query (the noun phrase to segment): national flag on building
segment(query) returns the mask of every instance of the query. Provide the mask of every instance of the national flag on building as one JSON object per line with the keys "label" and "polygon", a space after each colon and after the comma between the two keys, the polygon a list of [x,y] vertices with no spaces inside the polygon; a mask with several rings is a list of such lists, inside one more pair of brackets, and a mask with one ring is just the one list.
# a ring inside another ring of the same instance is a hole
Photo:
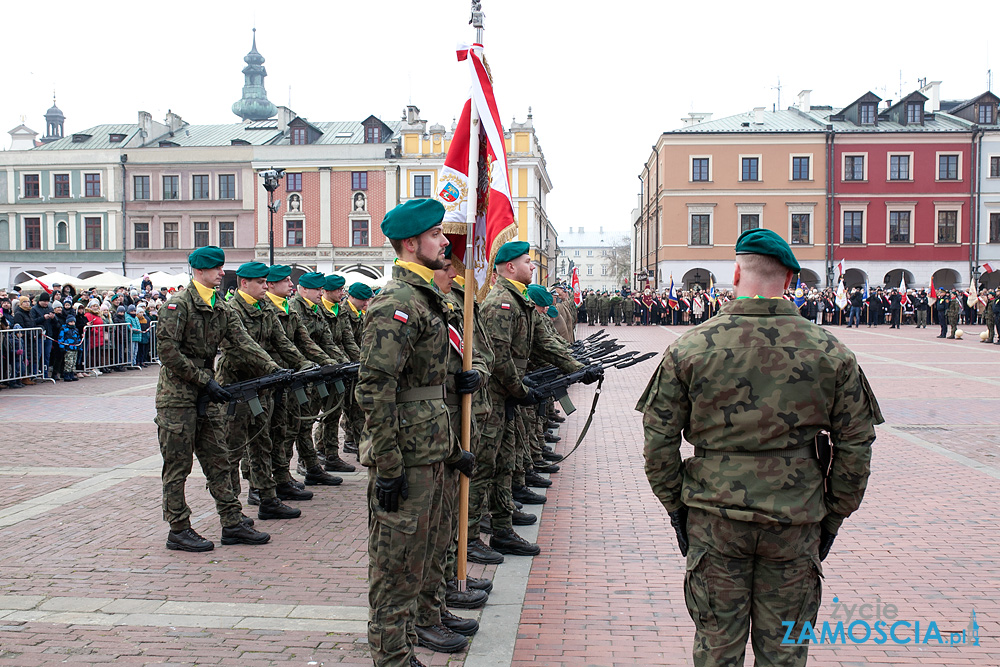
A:
{"label": "national flag on building", "polygon": [[845,260],[843,259],[837,263],[838,275],[841,279],[844,275],[845,271]]}
{"label": "national flag on building", "polygon": [[985,273],[991,273],[997,269],[989,263],[987,262],[982,265],[982,267]]}
{"label": "national flag on building", "polygon": [[453,244],[453,257],[465,266],[467,215],[471,112],[474,103],[480,120],[477,195],[473,266],[475,279],[481,295],[488,287],[489,268],[500,246],[516,238],[518,234],[511,201],[510,184],[503,130],[493,90],[492,80],[483,60],[481,45],[461,46],[457,53],[459,61],[468,61],[472,76],[472,90],[458,121],[439,179],[441,186],[436,197],[445,205],[444,230]]}

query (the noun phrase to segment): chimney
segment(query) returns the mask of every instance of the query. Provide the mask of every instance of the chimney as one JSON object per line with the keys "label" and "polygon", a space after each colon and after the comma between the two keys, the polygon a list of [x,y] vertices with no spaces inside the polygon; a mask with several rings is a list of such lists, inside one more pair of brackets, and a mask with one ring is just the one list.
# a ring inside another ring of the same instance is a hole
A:
{"label": "chimney", "polygon": [[802,90],[798,95],[798,107],[800,111],[807,113],[811,111],[811,90]]}
{"label": "chimney", "polygon": [[758,125],[762,125],[764,122],[764,115],[767,107],[756,107],[753,109],[754,117],[754,124]]}
{"label": "chimney", "polygon": [[281,133],[285,133],[288,129],[289,124],[296,116],[292,110],[284,106],[280,106],[277,108],[278,124],[278,128]]}
{"label": "chimney", "polygon": [[144,140],[149,139],[152,131],[152,117],[151,113],[144,111],[138,111],[138,124],[140,129],[141,135]]}
{"label": "chimney", "polygon": [[919,92],[920,92],[929,98],[930,109],[927,111],[936,112],[940,111],[940,91],[941,81],[933,81],[920,88]]}
{"label": "chimney", "polygon": [[168,109],[168,112],[165,119],[165,123],[171,133],[175,132],[181,128],[184,124],[184,122],[180,116]]}
{"label": "chimney", "polygon": [[409,124],[416,124],[420,119],[420,110],[414,105],[407,105],[406,110],[406,122]]}

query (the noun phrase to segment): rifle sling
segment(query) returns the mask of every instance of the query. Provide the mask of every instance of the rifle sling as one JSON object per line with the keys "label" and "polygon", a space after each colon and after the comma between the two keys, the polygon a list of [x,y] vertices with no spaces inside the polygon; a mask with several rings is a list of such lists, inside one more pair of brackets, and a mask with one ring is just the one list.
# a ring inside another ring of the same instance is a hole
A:
{"label": "rifle sling", "polygon": [[564,461],[577,450],[588,432],[593,420],[602,390],[604,378],[602,376],[598,381],[595,391],[590,412],[587,419],[573,448],[554,463],[557,463]]}

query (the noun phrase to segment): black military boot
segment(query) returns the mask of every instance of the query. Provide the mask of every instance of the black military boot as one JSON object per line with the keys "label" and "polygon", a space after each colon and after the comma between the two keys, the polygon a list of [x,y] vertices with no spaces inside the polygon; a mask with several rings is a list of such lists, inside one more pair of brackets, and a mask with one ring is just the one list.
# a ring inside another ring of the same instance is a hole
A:
{"label": "black military boot", "polygon": [[516,526],[523,526],[532,525],[537,522],[537,515],[520,511],[515,509],[512,513],[512,524]]}
{"label": "black military boot", "polygon": [[446,592],[446,596],[445,600],[448,607],[464,609],[477,609],[483,607],[488,600],[489,596],[484,590],[471,589],[467,587],[465,591],[453,590],[449,587]]}
{"label": "black military boot", "polygon": [[275,492],[278,498],[283,501],[288,500],[306,501],[312,499],[314,495],[312,491],[301,489],[291,483],[281,483],[276,486]]}
{"label": "black military boot", "polygon": [[540,554],[540,547],[527,541],[512,530],[507,530],[503,531],[497,531],[490,539],[490,546],[498,552],[504,554],[530,556],[535,556]]}
{"label": "black military boot", "polygon": [[251,527],[255,525],[253,524],[255,523],[253,519],[245,515],[241,515],[241,523]]}
{"label": "black military boot", "polygon": [[270,539],[270,534],[256,530],[239,522],[236,526],[222,528],[222,545],[244,544],[249,545],[259,545],[266,544]]}
{"label": "black military boot", "polygon": [[560,472],[560,467],[553,463],[544,463],[542,464],[534,464],[533,468],[535,472],[540,473],[551,474]]}
{"label": "black military boot", "polygon": [[359,448],[357,444],[353,441],[345,441],[343,447],[343,451],[346,453],[358,455],[359,453]]}
{"label": "black military boot", "polygon": [[480,520],[480,534],[492,534],[491,515],[484,515]]}
{"label": "black military boot", "polygon": [[339,457],[328,456],[325,462],[324,469],[328,472],[355,472],[355,466],[344,461]]}
{"label": "black military boot", "polygon": [[276,498],[270,498],[268,499],[263,499],[259,508],[258,516],[261,520],[282,519],[289,519],[301,517],[301,510],[299,509],[290,507],[282,503],[280,499]]}
{"label": "black military boot", "polygon": [[423,663],[418,660],[415,656],[410,656],[409,667],[426,667]]}
{"label": "black military boot", "polygon": [[553,435],[549,433],[545,433],[544,438],[545,442],[550,443],[556,443],[561,441],[561,436]]}
{"label": "black military boot", "polygon": [[504,557],[499,553],[483,542],[481,538],[467,542],[467,560],[475,563],[491,565],[499,564],[504,562]]}
{"label": "black military boot", "polygon": [[317,485],[334,486],[339,485],[343,482],[342,478],[331,475],[324,471],[321,467],[317,466],[306,471],[305,479],[305,485]]}
{"label": "black military boot", "polygon": [[[489,594],[493,589],[493,583],[491,579],[485,578],[479,578],[467,576],[466,581],[466,585],[467,589],[472,589],[481,590]],[[457,579],[452,579],[447,582],[447,590],[458,590],[458,584]]]}
{"label": "black military boot", "polygon": [[425,627],[415,625],[414,628],[420,645],[437,652],[452,653],[463,650],[468,646],[468,640],[442,624]]}
{"label": "black military boot", "polygon": [[214,549],[214,543],[206,539],[201,536],[191,528],[179,531],[169,531],[166,546],[168,549],[192,552],[202,552],[209,551]]}
{"label": "black military boot", "polygon": [[304,482],[298,480],[290,476],[290,484],[294,487],[300,490],[305,490],[305,486]]}
{"label": "black military boot", "polygon": [[514,488],[512,494],[514,499],[525,504],[544,504],[546,501],[546,497],[542,495],[533,492],[525,486]]}
{"label": "black military boot", "polygon": [[547,488],[552,486],[552,481],[548,479],[541,477],[541,475],[531,470],[524,472],[526,487]]}
{"label": "black military boot", "polygon": [[479,623],[474,619],[466,619],[453,614],[447,610],[441,611],[441,621],[443,625],[454,632],[467,637],[472,636],[479,630]]}
{"label": "black military boot", "polygon": [[252,506],[256,506],[260,504],[260,499],[259,490],[252,488],[248,490],[247,504]]}
{"label": "black military boot", "polygon": [[562,460],[562,455],[558,454],[553,451],[543,451],[541,455],[543,459],[547,461],[554,462],[558,462]]}

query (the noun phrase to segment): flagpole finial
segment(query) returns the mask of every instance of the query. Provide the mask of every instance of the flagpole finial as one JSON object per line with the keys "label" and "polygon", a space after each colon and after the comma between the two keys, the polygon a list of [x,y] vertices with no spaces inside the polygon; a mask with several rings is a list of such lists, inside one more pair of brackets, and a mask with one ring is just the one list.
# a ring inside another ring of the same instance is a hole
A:
{"label": "flagpole finial", "polygon": [[477,43],[481,43],[482,39],[482,32],[484,28],[484,13],[481,6],[482,3],[478,0],[472,0],[471,4],[472,8],[470,21],[469,22],[476,30]]}

